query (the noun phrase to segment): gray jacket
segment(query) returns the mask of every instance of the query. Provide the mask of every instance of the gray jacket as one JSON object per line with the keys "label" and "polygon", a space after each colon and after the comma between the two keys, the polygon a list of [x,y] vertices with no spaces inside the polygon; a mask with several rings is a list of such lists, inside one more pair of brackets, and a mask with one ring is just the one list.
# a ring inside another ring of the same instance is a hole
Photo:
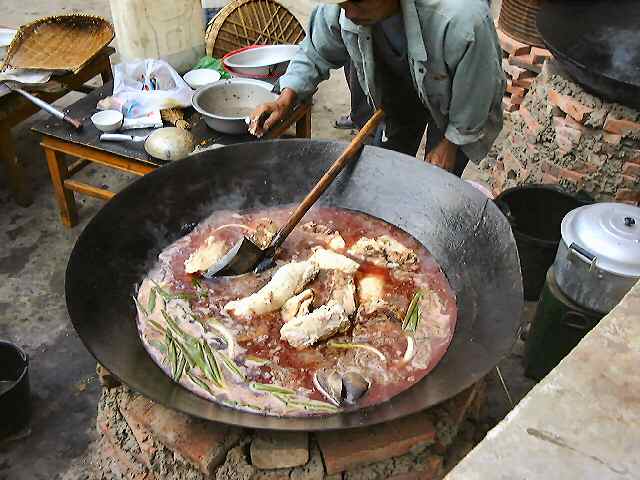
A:
{"label": "gray jacket", "polygon": [[[502,113],[501,104],[505,86],[505,78],[501,66],[501,50],[489,8],[486,0],[401,0],[402,14],[407,37],[408,57],[414,84],[420,98],[447,139],[458,145],[471,160],[479,161],[486,155],[502,127]],[[290,88],[303,98],[312,95],[320,82],[328,78],[330,69],[341,68],[349,58],[356,69],[361,86],[373,106],[381,105],[380,92],[375,83],[374,50],[370,27],[357,25],[347,19],[338,5],[322,5],[313,10],[307,34],[296,57],[291,62],[285,75],[280,78],[280,88]]]}

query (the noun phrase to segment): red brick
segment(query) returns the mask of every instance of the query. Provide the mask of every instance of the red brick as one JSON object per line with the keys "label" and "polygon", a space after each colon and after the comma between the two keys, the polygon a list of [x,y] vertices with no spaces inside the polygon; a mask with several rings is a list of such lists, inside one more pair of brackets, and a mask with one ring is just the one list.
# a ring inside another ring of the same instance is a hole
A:
{"label": "red brick", "polygon": [[508,112],[512,112],[518,110],[518,105],[514,104],[511,103],[511,99],[508,97],[503,97],[502,103],[502,107],[504,111]]}
{"label": "red brick", "polygon": [[622,172],[624,175],[628,175],[633,177],[640,178],[640,164],[635,163],[631,162],[624,162]]}
{"label": "red brick", "polygon": [[577,144],[581,140],[583,132],[587,131],[586,127],[573,119],[568,115],[560,117],[554,117],[553,119],[554,127],[556,131],[556,134],[567,136],[571,141]]}
{"label": "red brick", "polygon": [[609,115],[606,120],[604,126],[604,130],[611,133],[623,136],[640,136],[640,123],[639,123],[624,119],[617,119]]}
{"label": "red brick", "polygon": [[608,143],[614,145],[618,145],[621,143],[622,137],[623,136],[615,134],[609,133],[603,133],[603,140]]}
{"label": "red brick", "polygon": [[535,79],[535,77],[530,77],[528,78],[519,78],[515,80],[512,81],[512,84],[526,89],[530,89]]}
{"label": "red brick", "polygon": [[639,185],[640,178],[635,176],[624,175],[620,175],[620,182],[617,188],[635,189],[640,189],[640,183]]}
{"label": "red brick", "polygon": [[518,105],[519,108],[523,101],[524,103],[524,97],[520,95],[511,95],[511,103],[514,105]]}
{"label": "red brick", "polygon": [[586,127],[582,124],[573,119],[571,116],[567,115],[565,117],[565,126],[573,128],[580,131],[580,132],[585,133],[589,132],[593,130]]}
{"label": "red brick", "polygon": [[636,149],[630,149],[625,151],[625,160],[633,163],[640,164],[640,150]]}
{"label": "red brick", "polygon": [[558,177],[560,173],[560,167],[559,167],[551,161],[545,159],[540,161],[540,165],[542,172],[547,173],[553,176]]}
{"label": "red brick", "polygon": [[524,98],[523,96],[515,95],[511,95],[510,99],[511,103],[511,104],[520,106],[524,100]]}
{"label": "red brick", "polygon": [[513,81],[528,78],[533,78],[536,74],[523,68],[513,65],[509,63],[508,59],[503,59],[502,64],[502,68],[505,73],[511,77]]}
{"label": "red brick", "polygon": [[154,403],[139,395],[126,406],[126,416],[139,424],[143,428],[151,432],[158,441],[190,462],[206,475],[210,475],[216,467],[222,463],[229,448],[240,439],[241,430],[226,425],[197,420]]}
{"label": "red brick", "polygon": [[524,54],[520,55],[510,55],[508,58],[510,64],[524,69],[533,73],[536,75],[540,73],[542,68],[541,65],[537,65],[532,63],[530,59],[530,54]]}
{"label": "red brick", "polygon": [[433,425],[426,413],[421,412],[401,419],[367,428],[361,428],[344,431],[334,431],[317,433],[317,438],[324,460],[328,474],[334,474],[362,464],[371,463],[406,454],[415,446],[423,444],[433,444],[436,433]]}
{"label": "red brick", "polygon": [[564,117],[553,117],[553,122],[556,134],[556,142],[560,148],[560,151],[565,154],[570,152],[579,143],[582,136],[582,132],[574,128],[567,126],[568,124]]}
{"label": "red brick", "polygon": [[506,91],[512,94],[513,95],[523,96],[526,94],[527,90],[521,87],[515,86],[513,84],[511,80],[509,80],[506,87]]}
{"label": "red brick", "polygon": [[526,146],[527,154],[533,156],[537,155],[539,153],[539,149],[536,145],[536,144],[531,142],[527,142]]}
{"label": "red brick", "polygon": [[519,109],[519,113],[526,125],[530,133],[537,136],[541,129],[541,125],[524,106]]}
{"label": "red brick", "polygon": [[564,136],[568,138],[572,142],[575,144],[579,143],[582,137],[582,133],[581,131],[568,126],[557,126],[555,129],[557,135]]}
{"label": "red brick", "polygon": [[583,123],[587,118],[589,114],[594,109],[583,105],[572,97],[560,94],[555,90],[550,88],[548,91],[548,99],[551,104],[559,107],[562,111],[570,116],[577,121]]}
{"label": "red brick", "polygon": [[531,63],[536,64],[541,64],[545,61],[549,59],[554,58],[553,57],[550,51],[546,49],[537,47],[531,47],[530,58]]}
{"label": "red brick", "polygon": [[552,185],[558,184],[559,180],[559,178],[548,173],[544,173],[542,177],[542,183],[545,184],[554,184]]}
{"label": "red brick", "polygon": [[497,29],[500,44],[503,50],[511,55],[517,55],[529,53],[532,47],[516,40],[512,38],[499,29]]}
{"label": "red brick", "polygon": [[517,175],[522,173],[525,169],[524,165],[520,161],[520,160],[513,155],[513,153],[507,150],[507,151],[503,152],[502,159],[506,172],[514,171]]}
{"label": "red brick", "polygon": [[565,179],[571,182],[579,185],[583,182],[586,175],[575,171],[564,168],[560,168],[559,179]]}
{"label": "red brick", "polygon": [[615,198],[616,201],[633,203],[636,204],[640,202],[640,190],[628,189],[621,189],[617,191]]}
{"label": "red brick", "polygon": [[572,165],[572,170],[578,173],[582,173],[587,174],[594,173],[598,170],[597,166],[587,162],[579,161],[580,162],[576,162],[576,164]]}
{"label": "red brick", "polygon": [[122,413],[139,446],[142,455],[140,459],[149,469],[151,469],[152,459],[157,449],[155,448],[151,432],[143,427],[140,423],[135,421],[130,415],[130,411],[126,409],[122,409],[121,413]]}
{"label": "red brick", "polygon": [[568,135],[561,132],[556,131],[556,142],[559,148],[559,151],[564,155],[569,153],[575,148],[576,144]]}

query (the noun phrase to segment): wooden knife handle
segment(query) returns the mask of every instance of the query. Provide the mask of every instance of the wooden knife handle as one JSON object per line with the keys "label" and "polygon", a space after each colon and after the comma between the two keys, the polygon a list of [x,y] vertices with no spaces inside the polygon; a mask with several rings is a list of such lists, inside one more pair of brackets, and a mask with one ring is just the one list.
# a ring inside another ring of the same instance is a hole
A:
{"label": "wooden knife handle", "polygon": [[71,125],[77,130],[83,129],[82,128],[82,122],[76,119],[65,114],[63,118],[63,122],[64,121]]}

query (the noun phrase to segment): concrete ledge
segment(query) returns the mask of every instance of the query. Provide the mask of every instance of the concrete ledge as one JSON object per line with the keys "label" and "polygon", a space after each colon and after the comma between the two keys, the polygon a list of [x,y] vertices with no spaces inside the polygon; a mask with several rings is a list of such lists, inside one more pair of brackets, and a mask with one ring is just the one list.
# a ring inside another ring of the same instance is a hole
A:
{"label": "concrete ledge", "polygon": [[484,439],[444,480],[495,479],[617,479],[640,478],[640,283],[638,283],[615,309],[600,322],[561,363],[526,396],[505,419],[489,432]]}

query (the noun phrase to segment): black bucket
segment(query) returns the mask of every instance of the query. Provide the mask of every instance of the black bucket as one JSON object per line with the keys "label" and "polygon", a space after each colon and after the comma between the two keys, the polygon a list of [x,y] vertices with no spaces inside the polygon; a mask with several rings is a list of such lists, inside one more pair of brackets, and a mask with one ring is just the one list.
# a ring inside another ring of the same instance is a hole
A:
{"label": "black bucket", "polygon": [[0,340],[0,439],[16,434],[26,427],[29,422],[31,414],[31,404],[29,378],[29,360],[27,354],[21,349],[12,343]]}
{"label": "black bucket", "polygon": [[561,237],[561,222],[565,215],[576,208],[592,203],[592,200],[585,194],[573,195],[567,193],[554,186],[533,184],[515,187],[504,191],[495,200],[497,205],[507,217],[512,227],[518,250],[523,278],[524,296],[525,300],[534,301],[538,299],[544,285],[547,272],[554,261]]}

